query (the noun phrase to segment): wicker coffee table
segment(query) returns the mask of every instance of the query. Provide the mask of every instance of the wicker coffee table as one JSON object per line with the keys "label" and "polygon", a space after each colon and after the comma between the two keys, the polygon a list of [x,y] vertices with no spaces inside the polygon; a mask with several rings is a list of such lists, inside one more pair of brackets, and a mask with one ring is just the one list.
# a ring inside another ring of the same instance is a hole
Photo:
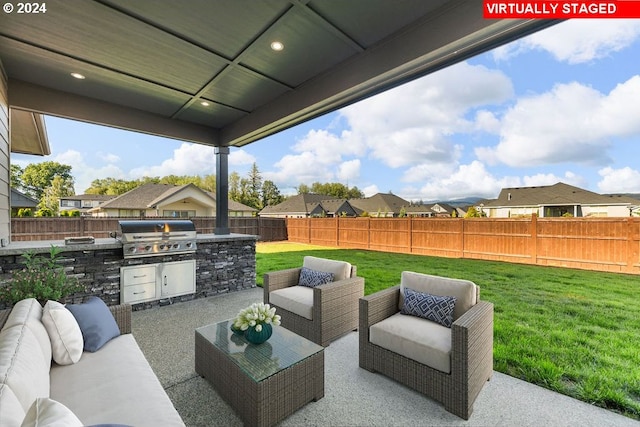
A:
{"label": "wicker coffee table", "polygon": [[195,371],[209,381],[220,395],[236,412],[247,426],[270,426],[285,418],[309,402],[316,401],[324,396],[324,348],[280,326],[273,327],[273,334],[267,342],[257,345],[249,344],[243,336],[232,334],[229,320],[195,329]]}

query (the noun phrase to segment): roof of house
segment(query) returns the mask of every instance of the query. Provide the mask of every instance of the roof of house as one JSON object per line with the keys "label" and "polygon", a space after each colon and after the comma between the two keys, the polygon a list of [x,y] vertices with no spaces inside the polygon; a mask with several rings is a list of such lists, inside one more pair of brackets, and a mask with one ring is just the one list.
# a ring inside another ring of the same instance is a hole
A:
{"label": "roof of house", "polygon": [[[231,211],[235,211],[239,212],[244,211],[256,212],[259,210],[254,208],[233,200],[232,199],[228,199],[228,210]],[[215,193],[213,192],[207,192],[207,193],[214,201],[216,200]]]}
{"label": "roof of house", "polygon": [[118,196],[113,195],[91,194],[80,194],[82,195],[77,195],[62,197],[60,197],[60,200],[81,200],[102,201],[107,201],[115,198]]}
{"label": "roof of house", "polygon": [[583,189],[560,182],[552,185],[544,186],[502,188],[498,198],[485,204],[488,207],[512,206],[566,205],[579,204],[585,205],[589,204],[594,205],[629,204],[627,202]]}
{"label": "roof of house", "polygon": [[280,204],[265,207],[260,213],[267,213],[271,214],[280,213],[308,213],[319,203],[324,203],[335,200],[344,201],[344,199],[340,199],[336,197],[318,194],[308,193],[303,193],[288,198]]}
{"label": "roof of house", "polygon": [[[184,190],[190,186],[200,191],[210,198],[215,202],[215,193],[204,191],[193,184],[187,184],[178,186],[167,184],[160,184],[148,183],[127,192],[100,205],[99,209],[141,209],[150,208],[158,204],[179,192]],[[257,209],[247,206],[243,204],[229,199],[228,204],[228,210],[233,211],[257,211]]]}
{"label": "roof of house", "polygon": [[38,206],[38,201],[12,188],[11,187],[10,202],[12,208],[34,208]]}
{"label": "roof of house", "polygon": [[106,209],[141,209],[153,206],[152,202],[163,199],[187,186],[177,186],[166,184],[160,184],[148,183],[135,188],[127,192],[122,194],[115,198],[102,204],[99,208]]}
{"label": "roof of house", "polygon": [[410,206],[410,202],[405,200],[400,197],[390,193],[378,193],[370,197],[358,199],[351,199],[350,201],[351,205],[357,208],[370,213],[377,212],[391,212],[398,213],[404,206],[406,210]]}

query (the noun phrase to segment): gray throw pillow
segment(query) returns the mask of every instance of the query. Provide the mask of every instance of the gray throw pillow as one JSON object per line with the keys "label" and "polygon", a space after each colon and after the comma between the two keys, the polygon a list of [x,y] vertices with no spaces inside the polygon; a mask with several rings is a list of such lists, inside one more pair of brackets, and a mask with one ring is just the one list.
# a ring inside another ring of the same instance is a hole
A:
{"label": "gray throw pillow", "polygon": [[334,277],[333,273],[331,273],[313,270],[305,267],[302,267],[300,274],[299,281],[298,285],[310,287],[312,288],[321,285],[332,282]]}
{"label": "gray throw pillow", "polygon": [[81,329],[84,341],[84,350],[90,352],[95,352],[105,345],[110,340],[120,335],[120,330],[111,312],[105,303],[100,298],[93,296],[86,302],[82,304],[70,304],[66,306],[76,319]]}
{"label": "gray throw pillow", "polygon": [[400,313],[421,317],[435,322],[450,329],[453,322],[453,314],[455,306],[456,298],[451,296],[438,296],[427,293],[420,292],[404,287],[404,304]]}

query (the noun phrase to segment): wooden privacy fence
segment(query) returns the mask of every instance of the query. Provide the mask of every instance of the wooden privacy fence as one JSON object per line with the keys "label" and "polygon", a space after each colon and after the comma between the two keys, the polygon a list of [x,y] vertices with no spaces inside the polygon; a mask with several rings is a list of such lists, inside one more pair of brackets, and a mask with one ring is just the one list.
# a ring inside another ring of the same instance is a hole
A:
{"label": "wooden privacy fence", "polygon": [[317,218],[287,219],[287,232],[289,241],[329,246],[458,258],[490,260],[636,274],[640,274],[640,218],[533,218],[508,219],[494,218]]}
{"label": "wooden privacy fence", "polygon": [[[109,237],[109,233],[117,231],[119,220],[134,220],[138,218],[123,218],[67,217],[41,217],[37,218],[11,218],[11,241],[58,240],[62,240],[67,237],[92,236],[96,238],[104,238]],[[260,241],[274,241],[287,240],[285,219],[275,218],[241,217],[229,217],[229,226],[232,233],[258,235]],[[205,234],[213,234],[215,229],[215,217],[193,217],[192,219],[198,233]],[[148,220],[157,219],[176,219],[174,218],[144,218]]]}

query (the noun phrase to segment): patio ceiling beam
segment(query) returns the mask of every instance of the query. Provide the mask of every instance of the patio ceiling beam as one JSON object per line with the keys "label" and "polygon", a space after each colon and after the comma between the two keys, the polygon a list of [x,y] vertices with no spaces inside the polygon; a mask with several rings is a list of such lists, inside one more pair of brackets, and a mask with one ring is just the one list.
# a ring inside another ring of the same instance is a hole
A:
{"label": "patio ceiling beam", "polygon": [[213,128],[183,121],[179,122],[140,110],[65,92],[56,90],[14,79],[9,79],[9,107],[16,109],[36,112],[42,114],[65,118],[158,136],[213,146],[219,146],[219,131]]}

